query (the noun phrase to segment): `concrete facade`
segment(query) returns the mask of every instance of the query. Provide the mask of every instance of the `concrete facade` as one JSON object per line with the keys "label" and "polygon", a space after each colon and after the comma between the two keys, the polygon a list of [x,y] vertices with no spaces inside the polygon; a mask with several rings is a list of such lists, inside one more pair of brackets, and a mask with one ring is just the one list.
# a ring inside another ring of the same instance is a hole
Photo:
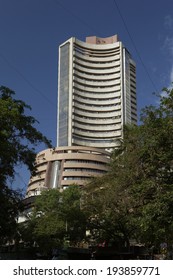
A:
{"label": "concrete facade", "polygon": [[57,139],[57,146],[73,146],[73,145],[94,147],[106,149],[114,148],[119,144],[119,140],[123,138],[123,124],[137,124],[136,84],[136,68],[135,64],[127,50],[119,40],[117,35],[106,38],[99,38],[95,36],[87,37],[85,43],[75,38],[71,38],[64,43],[59,48],[59,72],[58,95],[58,116]]}
{"label": "concrete facade", "polygon": [[26,198],[32,196],[39,195],[42,190],[46,190],[54,188],[58,188],[62,190],[70,186],[71,185],[76,184],[82,187],[86,184],[88,179],[95,176],[99,176],[106,173],[108,169],[108,164],[110,160],[110,153],[96,148],[84,147],[80,147],[75,146],[71,147],[61,147],[53,149],[48,149],[41,152],[37,154],[35,165],[36,163],[36,174],[30,178],[29,184],[27,189]]}

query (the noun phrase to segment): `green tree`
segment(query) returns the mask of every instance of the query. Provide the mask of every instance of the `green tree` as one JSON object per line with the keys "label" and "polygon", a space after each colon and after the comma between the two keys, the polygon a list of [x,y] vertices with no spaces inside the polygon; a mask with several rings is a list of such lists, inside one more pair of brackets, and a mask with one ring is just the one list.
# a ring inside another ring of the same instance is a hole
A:
{"label": "green tree", "polygon": [[16,218],[17,214],[20,209],[19,202],[21,198],[21,194],[11,189],[8,184],[10,179],[14,178],[15,174],[15,170],[16,166],[20,164],[24,164],[28,167],[31,172],[34,170],[34,162],[36,153],[35,148],[39,143],[43,143],[47,146],[51,146],[50,142],[42,133],[37,130],[34,126],[37,122],[35,118],[26,114],[26,110],[31,110],[31,107],[21,100],[14,99],[15,92],[6,87],[2,86],[0,88],[0,147],[1,145],[0,154],[0,199],[1,203],[0,220],[0,240],[1,242],[5,241],[7,237],[14,236],[16,222]]}
{"label": "green tree", "polygon": [[117,168],[117,173],[115,176],[115,166],[113,170],[108,172],[108,174],[100,178],[95,178],[93,182],[88,186],[88,193],[85,197],[84,209],[88,218],[88,228],[91,234],[91,240],[93,239],[95,244],[99,244],[105,241],[110,244],[115,245],[117,249],[121,250],[122,247],[127,247],[128,250],[130,244],[130,240],[136,231],[136,226],[134,220],[134,214],[132,210],[132,205],[134,205],[132,202],[133,198],[128,194],[129,192],[126,187],[124,182],[120,181],[121,178]]}
{"label": "green tree", "polygon": [[0,192],[0,203],[1,207],[0,218],[0,244],[6,243],[8,241],[15,238],[16,237],[17,227],[16,218],[20,210],[21,211],[22,211],[21,196],[19,192],[17,191],[12,190],[6,186],[1,185]]}
{"label": "green tree", "polygon": [[39,251],[45,254],[50,254],[53,248],[62,248],[65,244],[67,240],[71,244],[75,244],[81,241],[85,236],[86,226],[86,222],[85,217],[81,209],[80,204],[81,193],[77,186],[72,186],[62,192],[56,189],[51,189],[47,191],[43,191],[41,195],[37,197],[34,204],[34,208],[33,212],[30,217],[26,223],[22,225],[22,232],[24,242],[30,242],[30,246],[33,246],[33,244],[37,243],[39,247]]}
{"label": "green tree", "polygon": [[[173,231],[173,148],[173,89],[164,89],[164,95],[160,95],[160,102],[158,106],[149,106],[143,109],[141,115],[141,124],[138,126],[128,126],[124,128],[124,139],[120,148],[113,152],[109,173],[100,179],[96,179],[91,183],[87,201],[91,219],[90,227],[93,227],[92,223],[97,221],[97,225],[102,235],[115,239],[121,237],[127,245],[132,238],[149,246],[153,245],[158,248],[161,242],[167,242],[168,246],[173,243],[173,239],[172,235]],[[97,195],[93,195],[93,188],[96,194]]]}

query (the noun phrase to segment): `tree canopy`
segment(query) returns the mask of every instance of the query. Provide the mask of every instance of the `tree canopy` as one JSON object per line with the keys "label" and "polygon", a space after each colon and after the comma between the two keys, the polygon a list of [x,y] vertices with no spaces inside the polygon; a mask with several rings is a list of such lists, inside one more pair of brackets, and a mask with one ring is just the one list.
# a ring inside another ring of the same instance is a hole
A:
{"label": "tree canopy", "polygon": [[26,165],[30,171],[34,171],[34,164],[36,152],[35,148],[39,143],[43,143],[50,148],[51,144],[50,141],[40,132],[33,126],[38,122],[35,118],[27,114],[26,110],[31,110],[31,107],[27,105],[24,101],[14,99],[15,92],[7,87],[1,86],[0,89],[0,158],[0,199],[1,203],[0,220],[0,239],[2,239],[10,233],[14,232],[15,219],[19,209],[20,193],[11,189],[8,184],[10,178],[14,178],[15,174],[15,169],[17,165],[22,164]]}
{"label": "tree canopy", "polygon": [[[88,189],[88,197],[86,197],[86,209],[90,214],[90,228],[93,233],[97,234],[98,239],[106,239],[112,241],[118,240],[127,245],[132,239],[149,246],[153,245],[158,248],[162,242],[166,242],[168,245],[173,244],[173,239],[172,235],[173,229],[173,89],[164,89],[160,97],[158,106],[149,106],[143,109],[141,115],[141,122],[139,126],[126,126],[124,129],[124,138],[122,142],[121,147],[113,152],[109,171],[104,177],[93,180]],[[95,231],[96,227],[100,230]]]}
{"label": "tree canopy", "polygon": [[45,143],[46,146],[50,147],[51,145],[50,141],[40,132],[33,126],[38,122],[35,118],[26,114],[27,109],[31,110],[31,107],[21,100],[17,100],[13,98],[15,92],[6,87],[2,86],[0,88],[0,141],[1,145],[0,158],[0,182],[4,184],[7,178],[14,176],[15,172],[15,166],[20,163],[27,165],[30,170],[32,171],[35,158],[35,147],[40,143]]}
{"label": "tree canopy", "polygon": [[39,247],[40,252],[47,254],[51,253],[53,248],[60,248],[64,246],[67,241],[71,244],[76,244],[82,240],[85,236],[86,226],[86,221],[85,216],[81,209],[80,205],[80,201],[81,195],[79,187],[74,185],[66,189],[62,192],[56,189],[52,189],[42,192],[40,196],[36,197],[34,205],[34,209],[29,218],[25,223],[21,225],[21,231],[24,241],[30,242],[30,247],[36,242]]}

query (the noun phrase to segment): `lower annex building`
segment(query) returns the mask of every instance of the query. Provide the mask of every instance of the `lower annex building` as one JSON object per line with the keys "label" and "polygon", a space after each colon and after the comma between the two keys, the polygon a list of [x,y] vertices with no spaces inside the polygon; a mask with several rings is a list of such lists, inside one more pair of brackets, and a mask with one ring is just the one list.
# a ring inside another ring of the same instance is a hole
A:
{"label": "lower annex building", "polygon": [[76,184],[82,187],[87,184],[87,180],[95,176],[99,176],[107,172],[108,168],[108,164],[110,160],[110,153],[106,151],[96,148],[77,146],[73,146],[69,147],[60,147],[53,149],[48,149],[41,152],[37,154],[35,165],[36,163],[36,174],[30,178],[29,184],[27,189],[26,198],[33,196],[39,195],[42,190],[48,190],[54,188],[58,188],[62,190],[70,186],[71,185]]}

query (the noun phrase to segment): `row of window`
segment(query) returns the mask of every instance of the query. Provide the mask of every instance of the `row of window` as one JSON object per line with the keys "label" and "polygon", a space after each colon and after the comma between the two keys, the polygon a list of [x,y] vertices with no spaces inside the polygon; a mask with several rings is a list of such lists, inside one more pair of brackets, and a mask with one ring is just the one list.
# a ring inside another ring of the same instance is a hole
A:
{"label": "row of window", "polygon": [[117,125],[116,126],[121,124],[121,120],[117,121],[115,125],[115,123],[109,123],[111,124],[107,123],[100,123],[102,124],[98,123],[86,123],[86,121],[82,122],[83,121],[78,121],[78,120],[76,121],[75,119],[75,125],[79,125],[77,124],[84,126],[88,125],[86,126],[90,126],[93,127],[91,126],[99,128],[100,126],[100,128],[107,127],[108,127],[109,130],[109,127],[113,126]]}
{"label": "row of window", "polygon": [[80,53],[81,54],[85,56],[94,57],[104,57],[102,56],[106,57],[106,56],[108,57],[116,55],[114,54],[118,54],[120,53],[120,49],[118,45],[118,47],[115,47],[111,49],[104,49],[106,50],[100,49],[90,49],[86,47],[78,45],[76,42],[74,45],[74,52]]}
{"label": "row of window", "polygon": [[108,116],[104,117],[99,117],[98,119],[95,117],[91,117],[83,116],[82,114],[80,115],[75,112],[74,113],[74,119],[75,121],[75,116],[81,119],[82,121],[82,119],[87,120],[98,120],[98,122],[103,121],[111,120],[115,119],[119,119],[121,118],[121,114],[120,114],[116,116],[112,116],[110,117],[108,113]]}
{"label": "row of window", "polygon": [[118,102],[110,104],[99,104],[99,102],[98,100],[98,104],[87,104],[83,102],[81,102],[77,100],[73,101],[76,103],[74,104],[77,104],[88,107],[88,106],[91,107],[98,107],[99,108],[106,107],[104,108],[109,107],[114,107],[122,104],[120,103],[122,102]]}
{"label": "row of window", "polygon": [[95,114],[99,115],[100,114],[108,114],[116,112],[121,111],[121,108],[119,107],[115,108],[117,107],[113,106],[112,110],[104,111],[93,111],[92,106],[87,106],[90,108],[82,108],[82,109],[79,107],[74,106],[74,110],[77,109],[79,111],[81,111],[81,115],[84,111],[86,112]]}
{"label": "row of window", "polygon": [[98,100],[98,97],[96,98],[92,96],[90,97],[92,98],[89,98],[85,96],[80,95],[74,92],[73,95],[74,93],[73,98],[74,101],[75,99],[75,97],[81,100],[85,100],[88,101],[86,100],[93,102],[103,102],[101,101],[105,102],[109,102],[110,100],[110,102],[114,101],[116,104],[117,100],[120,100],[121,95],[120,97],[120,95],[118,96],[113,96],[112,98],[108,97],[110,98],[99,98]]}
{"label": "row of window", "polygon": [[105,96],[107,95],[119,93],[120,89],[120,84],[115,85],[113,86],[117,88],[116,89],[110,90],[110,89],[108,86],[107,89],[109,89],[109,92],[95,92],[87,91],[85,87],[85,89],[82,89],[82,91],[77,87],[76,87],[74,83],[73,89],[74,93],[76,90],[79,94],[81,92],[82,97],[85,93],[88,94],[89,94],[95,98],[97,97],[95,96],[99,96],[103,95]]}
{"label": "row of window", "polygon": [[116,127],[109,127],[107,131],[106,131],[102,129],[104,127],[100,126],[100,130],[95,130],[93,127],[93,130],[84,129],[76,127],[74,127],[75,131],[75,133],[80,132],[78,133],[83,132],[91,134],[89,133],[93,134],[94,132],[96,135],[101,133],[106,134],[111,133],[115,133],[121,129],[121,127],[117,127],[117,129],[114,128]]}
{"label": "row of window", "polygon": [[84,176],[83,177],[75,176],[74,176],[72,177],[63,177],[63,180],[86,180],[89,178]]}
{"label": "row of window", "polygon": [[[98,78],[100,77],[97,77],[97,79],[93,79],[93,77],[88,77],[90,78],[83,77],[77,74],[74,74],[73,77],[74,77],[81,80],[81,81],[85,81],[83,82],[88,81],[94,83],[100,83],[111,82],[115,81],[115,82],[120,79],[120,75],[119,77],[108,77],[110,76],[108,75],[105,76],[106,79],[103,79],[102,76],[99,80]],[[111,76],[112,76],[112,74],[110,75]],[[75,79],[74,80],[75,82]]]}
{"label": "row of window", "polygon": [[108,89],[116,86],[120,86],[120,79],[118,78],[114,80],[117,81],[117,82],[111,85],[105,85],[105,84],[104,82],[99,84],[100,85],[94,85],[86,84],[84,79],[84,82],[83,83],[80,81],[75,80],[73,81],[74,83],[79,85],[82,86],[90,88],[96,88],[98,89],[103,88]]}
{"label": "row of window", "polygon": [[105,76],[105,78],[110,78],[108,77],[113,75],[113,74],[117,75],[118,73],[120,76],[120,68],[116,67],[117,68],[112,71],[107,73],[103,72],[104,73],[99,72],[93,73],[95,72],[87,73],[89,72],[85,72],[85,68],[83,71],[77,67],[74,66],[73,68],[74,72],[76,72],[79,76],[82,75],[86,75],[91,77],[92,79],[92,76],[94,80],[95,77]]}
{"label": "row of window", "polygon": [[75,172],[73,171],[78,172],[84,172],[99,173],[104,173],[107,171],[97,169],[85,168],[65,168],[64,171],[69,172]]}
{"label": "row of window", "polygon": [[72,163],[86,163],[100,165],[106,165],[106,163],[99,161],[89,160],[75,159],[69,159],[64,161],[67,163],[69,162]]}
{"label": "row of window", "polygon": [[83,58],[80,57],[74,54],[74,62],[76,59],[87,63],[94,64],[92,63],[97,64],[114,64],[112,63],[120,61],[120,59],[118,56],[117,59],[114,55],[114,58],[110,61],[111,60],[104,61],[98,60],[100,61],[94,60],[88,60],[87,57]]}
{"label": "row of window", "polygon": [[98,70],[96,71],[104,69],[105,71],[105,69],[107,70],[111,69],[109,70],[115,70],[116,72],[116,69],[120,67],[120,64],[116,65],[113,65],[109,64],[111,65],[106,65],[106,68],[104,64],[103,67],[99,67],[93,66],[91,63],[91,66],[87,65],[84,65],[76,61],[75,62],[74,69],[78,64],[78,66],[84,68],[82,69],[87,69]]}
{"label": "row of window", "polygon": [[116,136],[110,137],[108,138],[110,139],[104,139],[106,138],[102,139],[98,138],[100,139],[95,139],[87,138],[83,136],[81,138],[78,136],[73,134],[73,139],[74,141],[72,142],[75,142],[75,139],[79,141],[85,142],[83,141],[90,143],[95,143],[108,144],[106,143],[110,144],[115,143],[117,142],[117,138],[114,137]]}

